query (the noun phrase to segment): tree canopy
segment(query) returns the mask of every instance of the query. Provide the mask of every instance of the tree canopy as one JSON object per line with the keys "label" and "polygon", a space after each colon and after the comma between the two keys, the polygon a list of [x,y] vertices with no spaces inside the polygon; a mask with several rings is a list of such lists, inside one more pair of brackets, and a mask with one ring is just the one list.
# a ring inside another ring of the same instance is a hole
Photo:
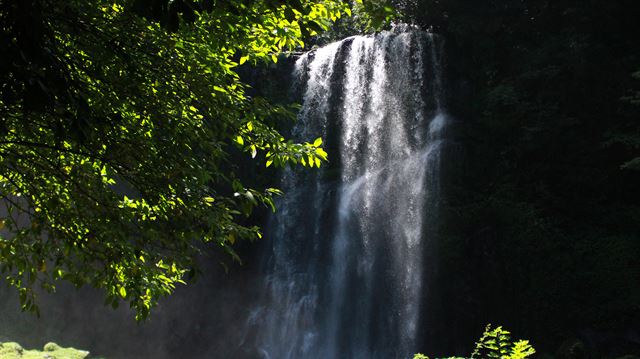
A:
{"label": "tree canopy", "polygon": [[269,167],[300,163],[314,168],[327,159],[320,138],[297,144],[284,138],[275,128],[280,119],[293,117],[291,109],[246,94],[247,87],[236,72],[239,65],[278,61],[279,52],[303,47],[305,37],[327,30],[332,21],[352,13],[347,3],[330,0],[305,1],[125,0],[1,0],[0,5],[0,65],[0,182],[1,208],[0,267],[9,284],[18,289],[24,309],[36,311],[35,287],[53,290],[58,280],[105,289],[107,302],[115,306],[123,299],[144,319],[160,297],[170,294],[194,266],[194,257],[203,242],[216,246],[236,257],[232,247],[237,240],[261,238],[260,229],[244,220],[258,204],[273,207],[273,196],[280,194],[279,189],[249,186],[237,167],[238,152]]}

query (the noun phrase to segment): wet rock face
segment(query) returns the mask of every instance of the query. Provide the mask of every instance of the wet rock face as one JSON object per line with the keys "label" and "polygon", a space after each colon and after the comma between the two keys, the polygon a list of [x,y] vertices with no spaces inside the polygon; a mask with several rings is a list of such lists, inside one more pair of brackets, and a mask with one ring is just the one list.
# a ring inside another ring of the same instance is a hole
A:
{"label": "wet rock face", "polygon": [[90,353],[88,351],[78,350],[74,348],[64,348],[52,342],[46,344],[43,351],[35,350],[25,350],[20,344],[13,342],[6,342],[4,343],[0,343],[0,359],[83,359],[88,357]]}

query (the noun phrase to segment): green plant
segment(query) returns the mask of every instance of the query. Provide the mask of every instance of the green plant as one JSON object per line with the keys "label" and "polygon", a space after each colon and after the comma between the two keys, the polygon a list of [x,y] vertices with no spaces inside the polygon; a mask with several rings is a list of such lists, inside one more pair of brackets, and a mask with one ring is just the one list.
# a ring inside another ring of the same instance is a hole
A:
{"label": "green plant", "polygon": [[255,240],[263,236],[250,217],[254,207],[265,206],[275,210],[273,198],[282,192],[262,184],[247,172],[273,174],[264,168],[298,164],[318,168],[327,158],[320,139],[295,144],[277,131],[280,121],[296,117],[289,107],[271,104],[267,100],[251,96],[237,71],[242,64],[275,63],[280,52],[299,49],[307,38],[326,30],[340,16],[352,14],[348,3],[337,1],[272,2],[268,1],[73,0],[0,1],[0,130],[0,231],[0,271],[2,279],[18,291],[22,309],[37,312],[36,299],[37,286],[53,292],[57,283],[63,280],[78,286],[88,285],[105,290],[106,303],[115,307],[126,301],[136,311],[138,320],[146,317],[159,298],[168,295],[198,272],[195,258],[205,245],[220,249],[239,261],[233,247],[239,240]]}
{"label": "green plant", "polygon": [[[491,330],[491,324],[488,324],[481,338],[475,344],[475,349],[470,358],[475,358],[522,359],[527,358],[535,353],[535,349],[529,344],[528,340],[520,340],[512,342],[510,336],[511,333],[500,326]],[[420,353],[414,355],[413,359],[429,359],[429,357]],[[448,359],[465,359],[462,357],[449,357]]]}
{"label": "green plant", "polygon": [[488,324],[481,338],[476,344],[475,349],[470,358],[488,358],[511,359],[521,359],[529,357],[535,353],[535,349],[531,346],[527,340],[520,340],[513,342],[510,336],[511,333],[500,326],[491,330],[491,324]]}

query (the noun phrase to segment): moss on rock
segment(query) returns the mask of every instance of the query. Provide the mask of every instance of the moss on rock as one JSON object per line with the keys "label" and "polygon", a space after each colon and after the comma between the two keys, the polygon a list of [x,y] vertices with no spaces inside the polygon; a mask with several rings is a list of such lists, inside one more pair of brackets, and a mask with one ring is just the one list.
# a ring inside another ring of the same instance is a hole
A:
{"label": "moss on rock", "polygon": [[26,350],[17,343],[11,342],[7,342],[3,343],[0,343],[0,359],[83,359],[88,357],[89,353],[88,351],[78,350],[74,348],[63,348],[54,343],[48,343],[43,347],[44,351],[34,350]]}

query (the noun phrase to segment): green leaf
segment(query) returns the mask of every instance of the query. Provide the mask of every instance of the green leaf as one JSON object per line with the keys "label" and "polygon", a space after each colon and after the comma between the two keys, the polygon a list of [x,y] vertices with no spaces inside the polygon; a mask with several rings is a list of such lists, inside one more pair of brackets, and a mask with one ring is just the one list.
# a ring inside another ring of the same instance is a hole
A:
{"label": "green leaf", "polygon": [[[254,60],[278,62],[278,45],[287,48],[303,43],[303,34],[327,28],[346,4],[332,0],[317,2],[237,2],[232,10],[194,11],[176,23],[159,21],[148,6],[133,11],[119,2],[90,1],[52,2],[37,10],[37,15],[39,56],[32,57],[33,42],[15,41],[2,56],[16,61],[3,74],[3,87],[12,93],[0,99],[0,117],[4,136],[0,148],[3,172],[0,181],[5,198],[20,198],[19,206],[9,206],[0,226],[11,241],[0,238],[0,260],[6,282],[16,289],[25,308],[36,311],[33,286],[39,285],[38,270],[43,270],[55,280],[66,280],[79,287],[87,285],[103,290],[114,307],[124,298],[136,312],[136,319],[146,318],[159,299],[172,293],[205,243],[216,244],[234,260],[238,257],[229,247],[228,233],[233,232],[237,240],[258,233],[251,218],[241,217],[259,202],[273,208],[269,197],[278,193],[266,191],[262,173],[240,170],[246,163],[232,163],[238,147],[255,158],[260,150],[266,151],[266,166],[280,167],[304,159],[305,165],[318,166],[318,160],[326,160],[326,152],[305,143],[295,143],[284,137],[271,120],[277,117],[295,118],[295,109],[271,103],[246,93],[249,87],[238,74],[238,66]],[[2,35],[10,40],[24,37],[9,19]],[[34,217],[30,225],[19,230],[11,218]],[[35,95],[28,93],[35,83],[39,89]],[[253,183],[255,188],[245,188],[244,183]]]}

